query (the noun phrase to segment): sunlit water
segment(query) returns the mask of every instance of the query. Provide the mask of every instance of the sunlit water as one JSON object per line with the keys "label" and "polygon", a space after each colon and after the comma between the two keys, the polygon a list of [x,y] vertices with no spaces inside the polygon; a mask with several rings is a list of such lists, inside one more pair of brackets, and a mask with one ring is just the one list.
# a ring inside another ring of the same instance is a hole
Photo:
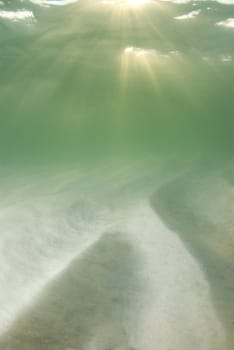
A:
{"label": "sunlit water", "polygon": [[233,161],[234,23],[234,5],[231,0],[223,1],[84,0],[27,0],[0,2],[0,212],[0,350],[7,350],[197,350],[232,350],[234,341],[234,168]]}

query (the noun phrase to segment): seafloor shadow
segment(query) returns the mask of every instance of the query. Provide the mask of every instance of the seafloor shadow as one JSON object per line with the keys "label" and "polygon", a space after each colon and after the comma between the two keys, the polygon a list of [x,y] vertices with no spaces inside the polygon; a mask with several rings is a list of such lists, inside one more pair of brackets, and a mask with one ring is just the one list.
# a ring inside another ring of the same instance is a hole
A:
{"label": "seafloor shadow", "polygon": [[101,349],[125,349],[129,347],[128,328],[131,323],[131,310],[137,308],[137,303],[141,287],[139,275],[139,256],[123,234],[106,234],[83,254],[72,262],[69,267],[62,272],[60,276],[49,284],[32,306],[17,319],[11,328],[2,338],[0,344],[1,350],[57,350],[90,348]]}
{"label": "seafloor shadow", "polygon": [[[226,187],[222,190],[220,178],[227,184],[233,185],[230,181],[230,169],[212,174],[204,171],[190,172],[162,186],[151,198],[151,205],[160,216],[168,227],[177,232],[189,250],[201,264],[211,285],[211,290],[213,297],[214,303],[226,325],[228,341],[231,350],[234,342],[234,256],[233,252],[234,246],[234,218],[229,215],[225,223],[223,212],[230,210],[230,204],[227,199],[223,200],[220,205],[219,191],[216,193],[211,193],[213,188],[220,187],[220,193],[228,192]],[[216,211],[217,216],[212,218],[212,215],[207,215],[206,205],[213,208],[222,207],[223,213],[213,209],[213,216]],[[210,202],[206,203],[203,199],[210,198]],[[224,221],[217,225],[218,220]]]}

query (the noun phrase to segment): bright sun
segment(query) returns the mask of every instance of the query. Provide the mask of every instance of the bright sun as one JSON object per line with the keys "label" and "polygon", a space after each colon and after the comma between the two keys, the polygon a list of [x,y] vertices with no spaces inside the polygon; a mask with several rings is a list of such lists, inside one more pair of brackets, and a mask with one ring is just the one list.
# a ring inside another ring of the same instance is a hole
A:
{"label": "bright sun", "polygon": [[149,2],[149,0],[128,0],[128,4],[132,6],[136,6],[143,5]]}

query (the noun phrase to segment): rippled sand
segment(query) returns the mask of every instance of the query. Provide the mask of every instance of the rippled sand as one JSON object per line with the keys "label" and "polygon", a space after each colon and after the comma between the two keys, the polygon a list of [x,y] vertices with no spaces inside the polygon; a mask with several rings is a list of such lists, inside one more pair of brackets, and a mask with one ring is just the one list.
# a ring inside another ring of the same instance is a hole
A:
{"label": "rippled sand", "polygon": [[[225,329],[218,317],[211,298],[210,287],[200,265],[192,256],[174,232],[167,229],[150,206],[149,202],[138,198],[130,205],[120,210],[119,204],[106,216],[101,216],[104,222],[112,222],[108,232],[96,235],[92,242],[63,269],[52,280],[45,284],[43,289],[16,318],[11,327],[1,338],[1,349],[27,350],[32,349],[118,349],[185,349],[226,349]],[[69,223],[74,222],[80,212],[76,210],[71,213]],[[60,197],[68,198],[62,190],[56,200]],[[50,260],[45,263],[50,267]]]}

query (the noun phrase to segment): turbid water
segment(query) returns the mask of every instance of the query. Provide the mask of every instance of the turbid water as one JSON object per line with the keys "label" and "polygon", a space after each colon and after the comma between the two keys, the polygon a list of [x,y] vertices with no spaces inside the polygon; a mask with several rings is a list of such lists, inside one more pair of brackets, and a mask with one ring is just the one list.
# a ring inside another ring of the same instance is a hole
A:
{"label": "turbid water", "polygon": [[234,163],[233,158],[234,106],[234,4],[232,0],[218,1],[78,0],[0,1],[0,266],[0,350],[233,350],[234,339]]}

